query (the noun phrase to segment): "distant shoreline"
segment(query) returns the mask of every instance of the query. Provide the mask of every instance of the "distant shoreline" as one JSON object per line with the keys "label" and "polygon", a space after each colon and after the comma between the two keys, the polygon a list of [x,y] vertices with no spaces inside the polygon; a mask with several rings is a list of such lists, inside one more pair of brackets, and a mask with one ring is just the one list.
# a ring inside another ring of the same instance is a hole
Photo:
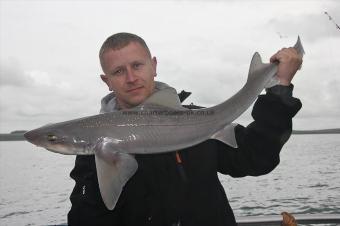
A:
{"label": "distant shoreline", "polygon": [[28,131],[25,130],[18,130],[14,131],[10,132],[12,133],[4,134],[0,134],[0,141],[22,141],[26,140],[24,136],[24,133]]}
{"label": "distant shoreline", "polygon": [[340,128],[333,128],[335,129],[330,129],[314,130],[293,130],[293,133],[291,134],[298,134],[296,135],[303,134],[340,134]]}
{"label": "distant shoreline", "polygon": [[21,134],[0,134],[0,141],[24,141],[25,139],[23,133]]}
{"label": "distant shoreline", "polygon": [[[317,135],[318,134],[340,134],[340,128],[333,128],[335,129],[331,129],[313,130],[293,130],[292,134],[296,135],[313,134]],[[19,131],[15,131],[8,134],[0,134],[0,141],[25,141],[24,133],[27,131],[21,130]]]}

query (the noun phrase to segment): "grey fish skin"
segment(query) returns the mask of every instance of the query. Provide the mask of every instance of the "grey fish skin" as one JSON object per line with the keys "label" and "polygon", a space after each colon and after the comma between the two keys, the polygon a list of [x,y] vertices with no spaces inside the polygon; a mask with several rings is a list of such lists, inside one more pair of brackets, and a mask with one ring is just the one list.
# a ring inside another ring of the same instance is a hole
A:
{"label": "grey fish skin", "polygon": [[[176,150],[195,145],[210,138],[217,132],[240,116],[255,100],[262,90],[268,86],[277,84],[277,82],[272,83],[278,67],[274,64],[263,64],[259,54],[255,53],[252,59],[249,71],[248,80],[242,89],[229,99],[222,103],[213,107],[199,110],[177,110],[154,106],[150,107],[145,105],[133,110],[121,111],[96,115],[46,126],[30,131],[25,134],[26,139],[32,143],[49,150],[63,154],[72,154],[83,155],[94,154],[94,145],[102,138],[106,138],[115,145],[115,151],[132,154],[145,154],[165,152]],[[303,55],[303,49],[299,38],[295,46]]]}
{"label": "grey fish skin", "polygon": [[[112,210],[115,206],[126,182],[131,178],[138,168],[138,164],[131,154],[146,154],[168,152],[182,149],[199,143],[211,138],[220,140],[235,147],[236,143],[231,123],[245,111],[256,99],[263,89],[278,84],[276,76],[277,64],[263,64],[259,53],[254,53],[251,63],[246,84],[232,97],[220,104],[210,108],[195,110],[188,110],[176,105],[163,106],[160,100],[159,105],[147,103],[130,110],[101,114],[45,126],[30,131],[24,134],[25,138],[30,142],[51,151],[63,154],[84,155],[95,154],[95,158],[99,187],[103,201],[108,209]],[[303,56],[304,52],[299,37],[294,47]],[[170,98],[165,95],[162,102]]]}
{"label": "grey fish skin", "polygon": [[[30,131],[25,134],[26,139],[32,143],[45,148],[51,151],[63,154],[72,154],[83,155],[94,154],[93,148],[100,139],[105,138],[114,145],[115,151],[132,154],[145,154],[166,152],[185,148],[199,143],[210,138],[217,132],[232,122],[244,112],[256,99],[263,89],[274,85],[279,82],[274,78],[277,71],[277,64],[263,64],[259,54],[255,53],[252,59],[249,71],[247,82],[242,89],[229,99],[222,103],[213,107],[199,110],[180,110],[168,108],[161,106],[153,106],[143,105],[138,107],[137,109],[101,114],[42,127],[35,130]],[[295,46],[299,53],[303,55],[303,49],[299,38]]]}

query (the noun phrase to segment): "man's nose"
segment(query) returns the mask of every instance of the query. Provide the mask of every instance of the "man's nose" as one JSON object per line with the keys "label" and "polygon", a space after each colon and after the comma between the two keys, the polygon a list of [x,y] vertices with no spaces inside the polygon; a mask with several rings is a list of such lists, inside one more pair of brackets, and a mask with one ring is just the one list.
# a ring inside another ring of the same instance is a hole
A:
{"label": "man's nose", "polygon": [[130,67],[128,70],[127,68],[126,80],[128,83],[132,83],[136,81],[137,79],[137,77],[134,72]]}

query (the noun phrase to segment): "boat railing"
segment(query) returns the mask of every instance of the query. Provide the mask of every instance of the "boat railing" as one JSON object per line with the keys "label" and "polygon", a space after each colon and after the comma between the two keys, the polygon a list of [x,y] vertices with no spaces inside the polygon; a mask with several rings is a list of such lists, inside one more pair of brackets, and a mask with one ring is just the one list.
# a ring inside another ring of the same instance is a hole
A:
{"label": "boat railing", "polygon": [[[297,225],[307,225],[311,224],[316,225],[323,225],[327,224],[332,225],[340,225],[340,213],[338,214],[293,214],[294,217],[296,221]],[[265,216],[252,216],[236,217],[237,222],[239,226],[281,226],[282,224],[283,219],[282,215],[267,215]]]}
{"label": "boat railing", "polygon": [[[295,219],[298,226],[303,225],[311,225],[309,224],[318,225],[340,225],[340,213],[338,214],[293,214]],[[282,215],[268,215],[264,216],[250,216],[236,217],[237,225],[240,226],[282,226],[283,219]],[[57,226],[67,226],[67,224],[57,224],[59,225],[54,225]],[[53,226],[51,225],[46,225],[49,226]]]}

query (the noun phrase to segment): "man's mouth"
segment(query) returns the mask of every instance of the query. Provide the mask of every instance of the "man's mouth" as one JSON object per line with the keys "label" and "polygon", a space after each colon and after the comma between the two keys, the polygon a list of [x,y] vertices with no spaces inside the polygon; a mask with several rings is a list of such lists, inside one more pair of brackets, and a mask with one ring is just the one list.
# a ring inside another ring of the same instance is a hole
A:
{"label": "man's mouth", "polygon": [[128,93],[132,92],[137,91],[143,88],[143,86],[139,86],[141,87],[132,88],[127,90]]}

